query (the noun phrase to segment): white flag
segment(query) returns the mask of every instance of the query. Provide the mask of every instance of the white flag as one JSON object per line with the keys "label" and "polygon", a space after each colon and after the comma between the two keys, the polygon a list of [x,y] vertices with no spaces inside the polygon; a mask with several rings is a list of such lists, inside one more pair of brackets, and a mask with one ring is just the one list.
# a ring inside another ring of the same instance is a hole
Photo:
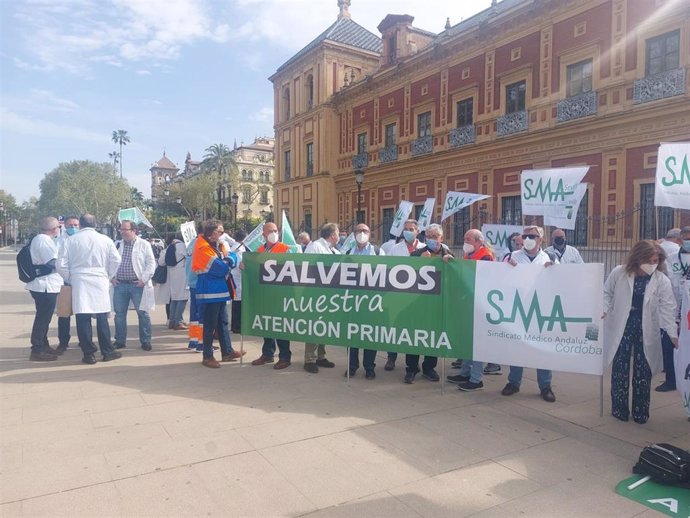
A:
{"label": "white flag", "polygon": [[582,199],[587,191],[587,183],[581,183],[576,186],[574,194],[566,196],[563,204],[556,204],[545,207],[544,214],[544,224],[563,229],[574,230],[579,206]]}
{"label": "white flag", "polygon": [[481,228],[482,233],[485,237],[486,241],[491,245],[495,253],[496,260],[500,261],[509,251],[509,246],[508,239],[511,234],[516,233],[522,234],[523,230],[523,226],[513,225],[489,224],[483,224]]}
{"label": "white flag", "polygon": [[477,201],[479,201],[490,197],[490,195],[459,192],[450,191],[447,193],[441,220],[442,222],[448,217]]}
{"label": "white flag", "polygon": [[677,142],[673,143],[662,143],[659,148],[657,161],[655,191],[655,206],[664,206],[685,209],[690,209],[690,142]]}
{"label": "white flag", "polygon": [[195,224],[194,222],[186,222],[180,225],[180,231],[184,241],[185,246],[189,246],[191,242],[197,235]]}
{"label": "white flag", "polygon": [[390,233],[396,237],[401,235],[405,222],[408,218],[414,206],[412,202],[408,201],[402,200],[396,213],[393,222],[391,226]]}
{"label": "white flag", "polygon": [[565,206],[571,206],[578,186],[588,171],[589,165],[580,167],[560,168],[537,170],[523,170],[521,176],[521,195],[522,215],[528,215],[545,216],[547,211],[552,216],[559,214],[565,214],[569,211]]}
{"label": "white flag", "polygon": [[435,202],[435,198],[427,198],[421,213],[418,219],[419,229],[420,231],[424,231],[431,223]]}

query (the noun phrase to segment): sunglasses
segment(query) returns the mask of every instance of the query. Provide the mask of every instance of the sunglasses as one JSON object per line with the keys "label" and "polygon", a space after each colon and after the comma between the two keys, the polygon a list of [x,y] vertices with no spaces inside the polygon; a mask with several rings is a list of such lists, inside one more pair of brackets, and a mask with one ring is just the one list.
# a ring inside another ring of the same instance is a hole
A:
{"label": "sunglasses", "polygon": [[539,235],[531,234],[524,234],[521,236],[523,240],[528,239],[528,238],[531,239],[535,240],[539,238],[540,237]]}

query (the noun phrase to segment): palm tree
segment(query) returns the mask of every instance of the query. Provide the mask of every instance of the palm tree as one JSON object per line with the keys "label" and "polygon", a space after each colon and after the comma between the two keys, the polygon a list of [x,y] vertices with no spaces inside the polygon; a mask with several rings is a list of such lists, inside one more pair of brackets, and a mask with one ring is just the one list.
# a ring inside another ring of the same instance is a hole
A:
{"label": "palm tree", "polygon": [[109,158],[113,161],[113,167],[116,171],[117,170],[117,166],[119,162],[120,153],[116,152],[118,151],[114,151],[108,154]]}
{"label": "palm tree", "polygon": [[119,156],[120,170],[120,178],[122,178],[122,159],[121,161],[122,153],[122,149],[123,145],[125,145],[131,141],[127,134],[127,130],[117,130],[112,132],[112,141],[120,146]]}
{"label": "palm tree", "polygon": [[[225,179],[230,181],[227,183],[234,184],[233,177],[237,170],[237,166],[228,145],[220,144],[214,144],[205,149],[205,154],[201,166],[209,171],[217,171],[218,175],[217,192],[218,218],[221,219],[221,200],[222,184]],[[226,178],[228,171],[230,174],[230,179]]]}

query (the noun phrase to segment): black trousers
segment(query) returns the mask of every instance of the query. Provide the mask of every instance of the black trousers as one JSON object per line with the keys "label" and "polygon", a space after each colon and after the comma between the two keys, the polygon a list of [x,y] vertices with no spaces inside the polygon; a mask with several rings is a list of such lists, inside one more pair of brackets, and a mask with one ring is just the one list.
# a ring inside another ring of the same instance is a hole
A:
{"label": "black trousers", "polygon": [[231,304],[231,329],[233,333],[241,334],[241,300],[233,300]]}
{"label": "black trousers", "polygon": [[[76,314],[75,317],[78,337],[80,346],[84,355],[93,354],[98,350],[93,341],[92,318],[92,314]],[[97,326],[97,334],[99,347],[103,356],[106,356],[114,351],[111,341],[111,334],[108,319],[108,313],[99,313],[95,315]]]}
{"label": "black trousers", "polygon": [[48,331],[56,305],[58,293],[53,293],[29,291],[35,303],[36,312],[32,328],[31,337],[31,350],[36,352],[49,347],[48,336]]}
{"label": "black trousers", "polygon": [[[419,372],[419,361],[420,355],[416,355],[406,354],[406,367],[408,372]],[[436,368],[438,361],[438,357],[430,356],[425,356],[422,365],[422,372],[426,372]]]}
{"label": "black trousers", "polygon": [[58,333],[59,345],[62,346],[67,347],[69,343],[71,336],[70,332],[71,322],[71,317],[58,317]]}
{"label": "black trousers", "polygon": [[674,348],[670,338],[666,331],[662,330],[661,333],[663,361],[663,366],[665,373],[665,383],[674,387],[676,387],[676,380],[674,360]]}

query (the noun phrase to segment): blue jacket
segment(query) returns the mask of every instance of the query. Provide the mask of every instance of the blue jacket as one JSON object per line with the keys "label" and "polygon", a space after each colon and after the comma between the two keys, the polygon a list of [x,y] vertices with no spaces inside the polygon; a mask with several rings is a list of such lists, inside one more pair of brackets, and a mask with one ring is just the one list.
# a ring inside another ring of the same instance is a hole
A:
{"label": "blue jacket", "polygon": [[[219,243],[218,248],[214,248],[204,237],[198,237],[195,242],[192,257],[192,272],[197,273],[196,292],[196,299],[198,303],[205,303],[224,302],[232,299],[234,295],[234,286],[232,278],[229,274],[231,269],[237,265],[237,257],[235,253],[228,253],[227,249],[224,244]],[[223,256],[222,261],[218,255],[218,251]]]}

